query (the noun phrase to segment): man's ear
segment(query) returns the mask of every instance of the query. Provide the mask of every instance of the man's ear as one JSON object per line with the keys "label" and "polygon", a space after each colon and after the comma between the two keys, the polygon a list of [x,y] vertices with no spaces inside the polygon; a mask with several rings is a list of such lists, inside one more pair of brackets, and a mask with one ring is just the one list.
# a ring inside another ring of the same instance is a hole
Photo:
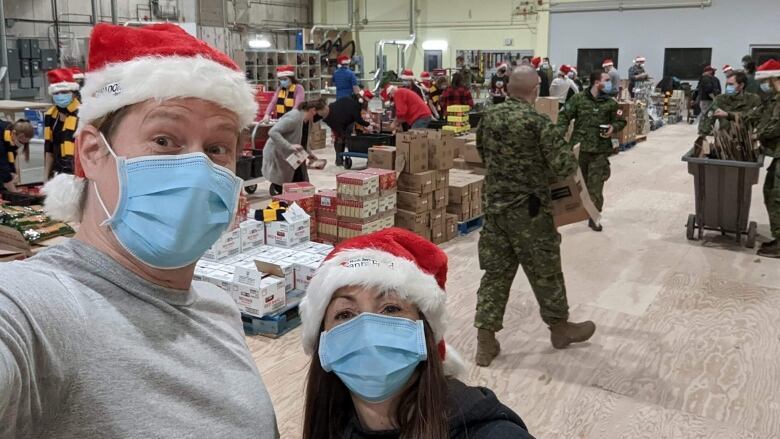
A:
{"label": "man's ear", "polygon": [[97,171],[103,167],[105,160],[109,160],[109,156],[98,129],[91,125],[87,125],[80,129],[77,139],[79,158],[80,162],[85,174],[88,179],[93,179]]}

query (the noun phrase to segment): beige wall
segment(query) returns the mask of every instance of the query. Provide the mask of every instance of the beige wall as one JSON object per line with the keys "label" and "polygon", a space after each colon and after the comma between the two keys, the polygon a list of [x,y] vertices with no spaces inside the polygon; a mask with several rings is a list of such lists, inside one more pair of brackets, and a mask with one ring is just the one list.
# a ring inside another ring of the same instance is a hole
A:
{"label": "beige wall", "polygon": [[[407,54],[407,67],[412,67],[417,75],[423,69],[423,54],[422,43],[427,40],[447,40],[449,49],[443,52],[443,67],[455,67],[455,50],[466,49],[499,50],[530,50],[545,56],[547,51],[549,18],[547,12],[525,16],[512,14],[514,10],[522,1],[515,0],[417,0],[417,43]],[[354,0],[356,11],[355,23],[358,27],[358,40],[361,54],[365,57],[366,71],[375,69],[375,43],[382,39],[403,39],[409,36],[409,0]],[[347,23],[347,0],[314,0],[314,20],[316,24],[338,25]],[[388,45],[386,52],[388,64],[392,69],[397,65],[396,49]],[[503,42],[508,38],[514,39],[512,46],[506,46]]]}

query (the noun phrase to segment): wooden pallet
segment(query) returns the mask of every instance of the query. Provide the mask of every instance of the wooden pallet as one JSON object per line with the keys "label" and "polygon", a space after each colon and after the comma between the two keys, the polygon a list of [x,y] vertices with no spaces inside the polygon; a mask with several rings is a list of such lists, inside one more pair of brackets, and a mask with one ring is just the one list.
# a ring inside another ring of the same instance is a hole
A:
{"label": "wooden pallet", "polygon": [[459,235],[466,235],[480,228],[484,225],[484,215],[482,215],[463,222],[458,222],[458,231]]}
{"label": "wooden pallet", "polygon": [[647,135],[637,135],[635,140],[637,144],[645,141],[647,140]]}

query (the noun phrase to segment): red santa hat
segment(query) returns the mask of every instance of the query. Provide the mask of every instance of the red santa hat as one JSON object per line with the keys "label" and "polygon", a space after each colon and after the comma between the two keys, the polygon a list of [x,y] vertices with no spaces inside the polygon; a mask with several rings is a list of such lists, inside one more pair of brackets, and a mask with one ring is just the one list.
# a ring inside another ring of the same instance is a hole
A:
{"label": "red santa hat", "polygon": [[294,77],[295,75],[295,67],[291,65],[283,65],[276,68],[277,78]]}
{"label": "red santa hat", "polygon": [[722,67],[722,69],[723,73],[728,74],[732,72],[733,72],[733,67],[728,64],[727,64]]}
{"label": "red santa hat", "polygon": [[610,59],[605,59],[602,64],[602,67],[605,68],[609,67],[613,67],[614,65],[613,61]]}
{"label": "red santa hat", "polygon": [[704,72],[708,72],[709,71],[714,73],[717,70],[711,65],[709,65],[704,68]]}
{"label": "red santa hat", "polygon": [[412,80],[416,79],[412,69],[407,69],[403,70],[400,76],[400,79],[405,80]]}
{"label": "red santa hat", "polygon": [[371,100],[375,97],[373,93],[369,90],[362,90],[361,92],[361,96],[367,100]]}
{"label": "red santa hat", "polygon": [[541,63],[542,60],[541,57],[534,57],[531,61],[532,64],[534,68],[538,68]]}
{"label": "red santa hat", "polygon": [[57,93],[69,91],[71,92],[78,91],[80,87],[77,82],[76,82],[70,69],[66,68],[57,68],[59,69],[50,70],[47,74],[49,84],[48,91],[50,95]]}
{"label": "red santa hat", "polygon": [[420,79],[423,80],[430,80],[431,78],[431,74],[427,71],[422,71],[420,75]]}
{"label": "red santa hat", "polygon": [[499,62],[497,63],[496,64],[496,69],[499,70],[503,68],[503,69],[508,70],[508,64],[505,62]]}
{"label": "red santa hat", "polygon": [[396,293],[400,299],[414,303],[425,317],[433,332],[441,360],[448,375],[455,375],[463,370],[463,362],[454,350],[445,343],[444,337],[448,322],[445,287],[447,272],[447,255],[435,245],[413,233],[402,229],[393,228],[345,241],[333,250],[311,280],[306,296],[300,304],[300,309],[303,328],[302,341],[304,351],[309,355],[315,355],[315,345],[320,336],[324,315],[333,295],[338,289],[349,286],[375,287],[380,291]]}
{"label": "red santa hat", "polygon": [[69,67],[70,72],[71,70],[72,75],[75,80],[80,80],[85,78],[85,74],[83,72],[80,68],[76,66]]}
{"label": "red santa hat", "polygon": [[636,56],[638,57],[634,58],[634,63],[642,63],[646,62],[646,58],[643,56]]}
{"label": "red santa hat", "polygon": [[770,59],[757,68],[755,76],[755,79],[759,80],[771,78],[775,78],[780,77],[780,62],[774,59]]}
{"label": "red santa hat", "polygon": [[351,59],[349,56],[345,55],[339,55],[337,59],[337,63],[340,65],[348,65],[351,63]]}
{"label": "red santa hat", "polygon": [[[127,106],[153,99],[195,98],[213,102],[233,112],[238,116],[241,126],[248,126],[254,119],[258,109],[253,88],[246,80],[244,72],[227,56],[187,33],[181,27],[171,24],[159,24],[140,27],[127,27],[108,24],[97,24],[91,33],[88,66],[89,79],[82,90],[82,103],[79,110],[80,127]],[[74,175],[60,174],[44,186],[46,196],[45,208],[50,217],[66,221],[80,221],[80,202],[85,183],[77,146],[74,158]]]}
{"label": "red santa hat", "polygon": [[559,74],[566,75],[571,71],[572,71],[572,67],[569,66],[565,64],[564,64],[560,66],[559,70]]}

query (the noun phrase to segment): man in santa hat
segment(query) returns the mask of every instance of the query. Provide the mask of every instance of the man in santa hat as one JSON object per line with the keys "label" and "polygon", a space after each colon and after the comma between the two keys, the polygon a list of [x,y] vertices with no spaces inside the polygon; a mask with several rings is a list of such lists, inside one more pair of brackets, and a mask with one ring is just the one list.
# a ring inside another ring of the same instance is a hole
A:
{"label": "man in santa hat", "polygon": [[535,57],[530,60],[532,67],[537,70],[538,75],[540,79],[539,96],[542,97],[550,97],[550,88],[551,82],[546,73],[541,71],[540,66],[543,60],[539,57]]}
{"label": "man in santa hat", "polygon": [[346,55],[340,55],[337,60],[339,66],[334,73],[332,79],[333,83],[336,87],[336,100],[353,95],[359,95],[360,91],[358,79],[354,73],[350,68],[351,58]]}
{"label": "man in santa hat", "polygon": [[612,96],[618,96],[620,89],[620,76],[618,71],[614,64],[613,59],[605,59],[602,64],[602,67],[609,76],[612,83]]}
{"label": "man in santa hat", "polygon": [[649,76],[644,67],[646,61],[645,57],[641,56],[637,56],[634,60],[634,64],[630,67],[628,72],[629,82],[629,92],[632,99],[635,95],[635,88],[638,83],[648,80]]}
{"label": "man in santa hat", "polygon": [[80,88],[69,68],[62,68],[49,71],[47,75],[49,83],[48,90],[55,104],[47,110],[44,117],[44,149],[45,153],[44,180],[47,181],[57,173],[73,174],[74,170],[73,160],[75,151],[75,132],[78,126],[80,102],[75,94]]}
{"label": "man in santa hat", "polygon": [[192,281],[196,262],[234,222],[242,182],[234,174],[240,131],[254,120],[257,110],[253,89],[242,71],[231,59],[171,23],[138,28],[99,24],[91,31],[88,80],[84,87],[74,162],[75,175],[60,174],[46,185],[46,210],[53,218],[81,222],[76,236],[27,260],[0,265],[0,436],[11,438],[53,437],[64,438],[235,437],[278,438],[277,427],[270,399],[245,342],[239,311],[229,294],[211,284]]}
{"label": "man in santa hat", "polygon": [[427,92],[421,84],[417,80],[412,69],[405,68],[402,72],[399,78],[403,81],[403,87],[413,92],[419,96],[424,102],[427,102]]}
{"label": "man in santa hat", "polygon": [[571,71],[571,67],[565,64],[559,68],[557,77],[553,81],[550,87],[550,92],[551,96],[557,98],[559,102],[559,110],[565,104],[570,90],[574,87],[574,93],[580,92],[567,76]]}
{"label": "man in santa hat", "polygon": [[505,102],[508,92],[507,92],[509,80],[509,76],[507,75],[508,65],[506,62],[499,62],[496,66],[496,73],[492,76],[489,90],[492,97],[493,104]]}

